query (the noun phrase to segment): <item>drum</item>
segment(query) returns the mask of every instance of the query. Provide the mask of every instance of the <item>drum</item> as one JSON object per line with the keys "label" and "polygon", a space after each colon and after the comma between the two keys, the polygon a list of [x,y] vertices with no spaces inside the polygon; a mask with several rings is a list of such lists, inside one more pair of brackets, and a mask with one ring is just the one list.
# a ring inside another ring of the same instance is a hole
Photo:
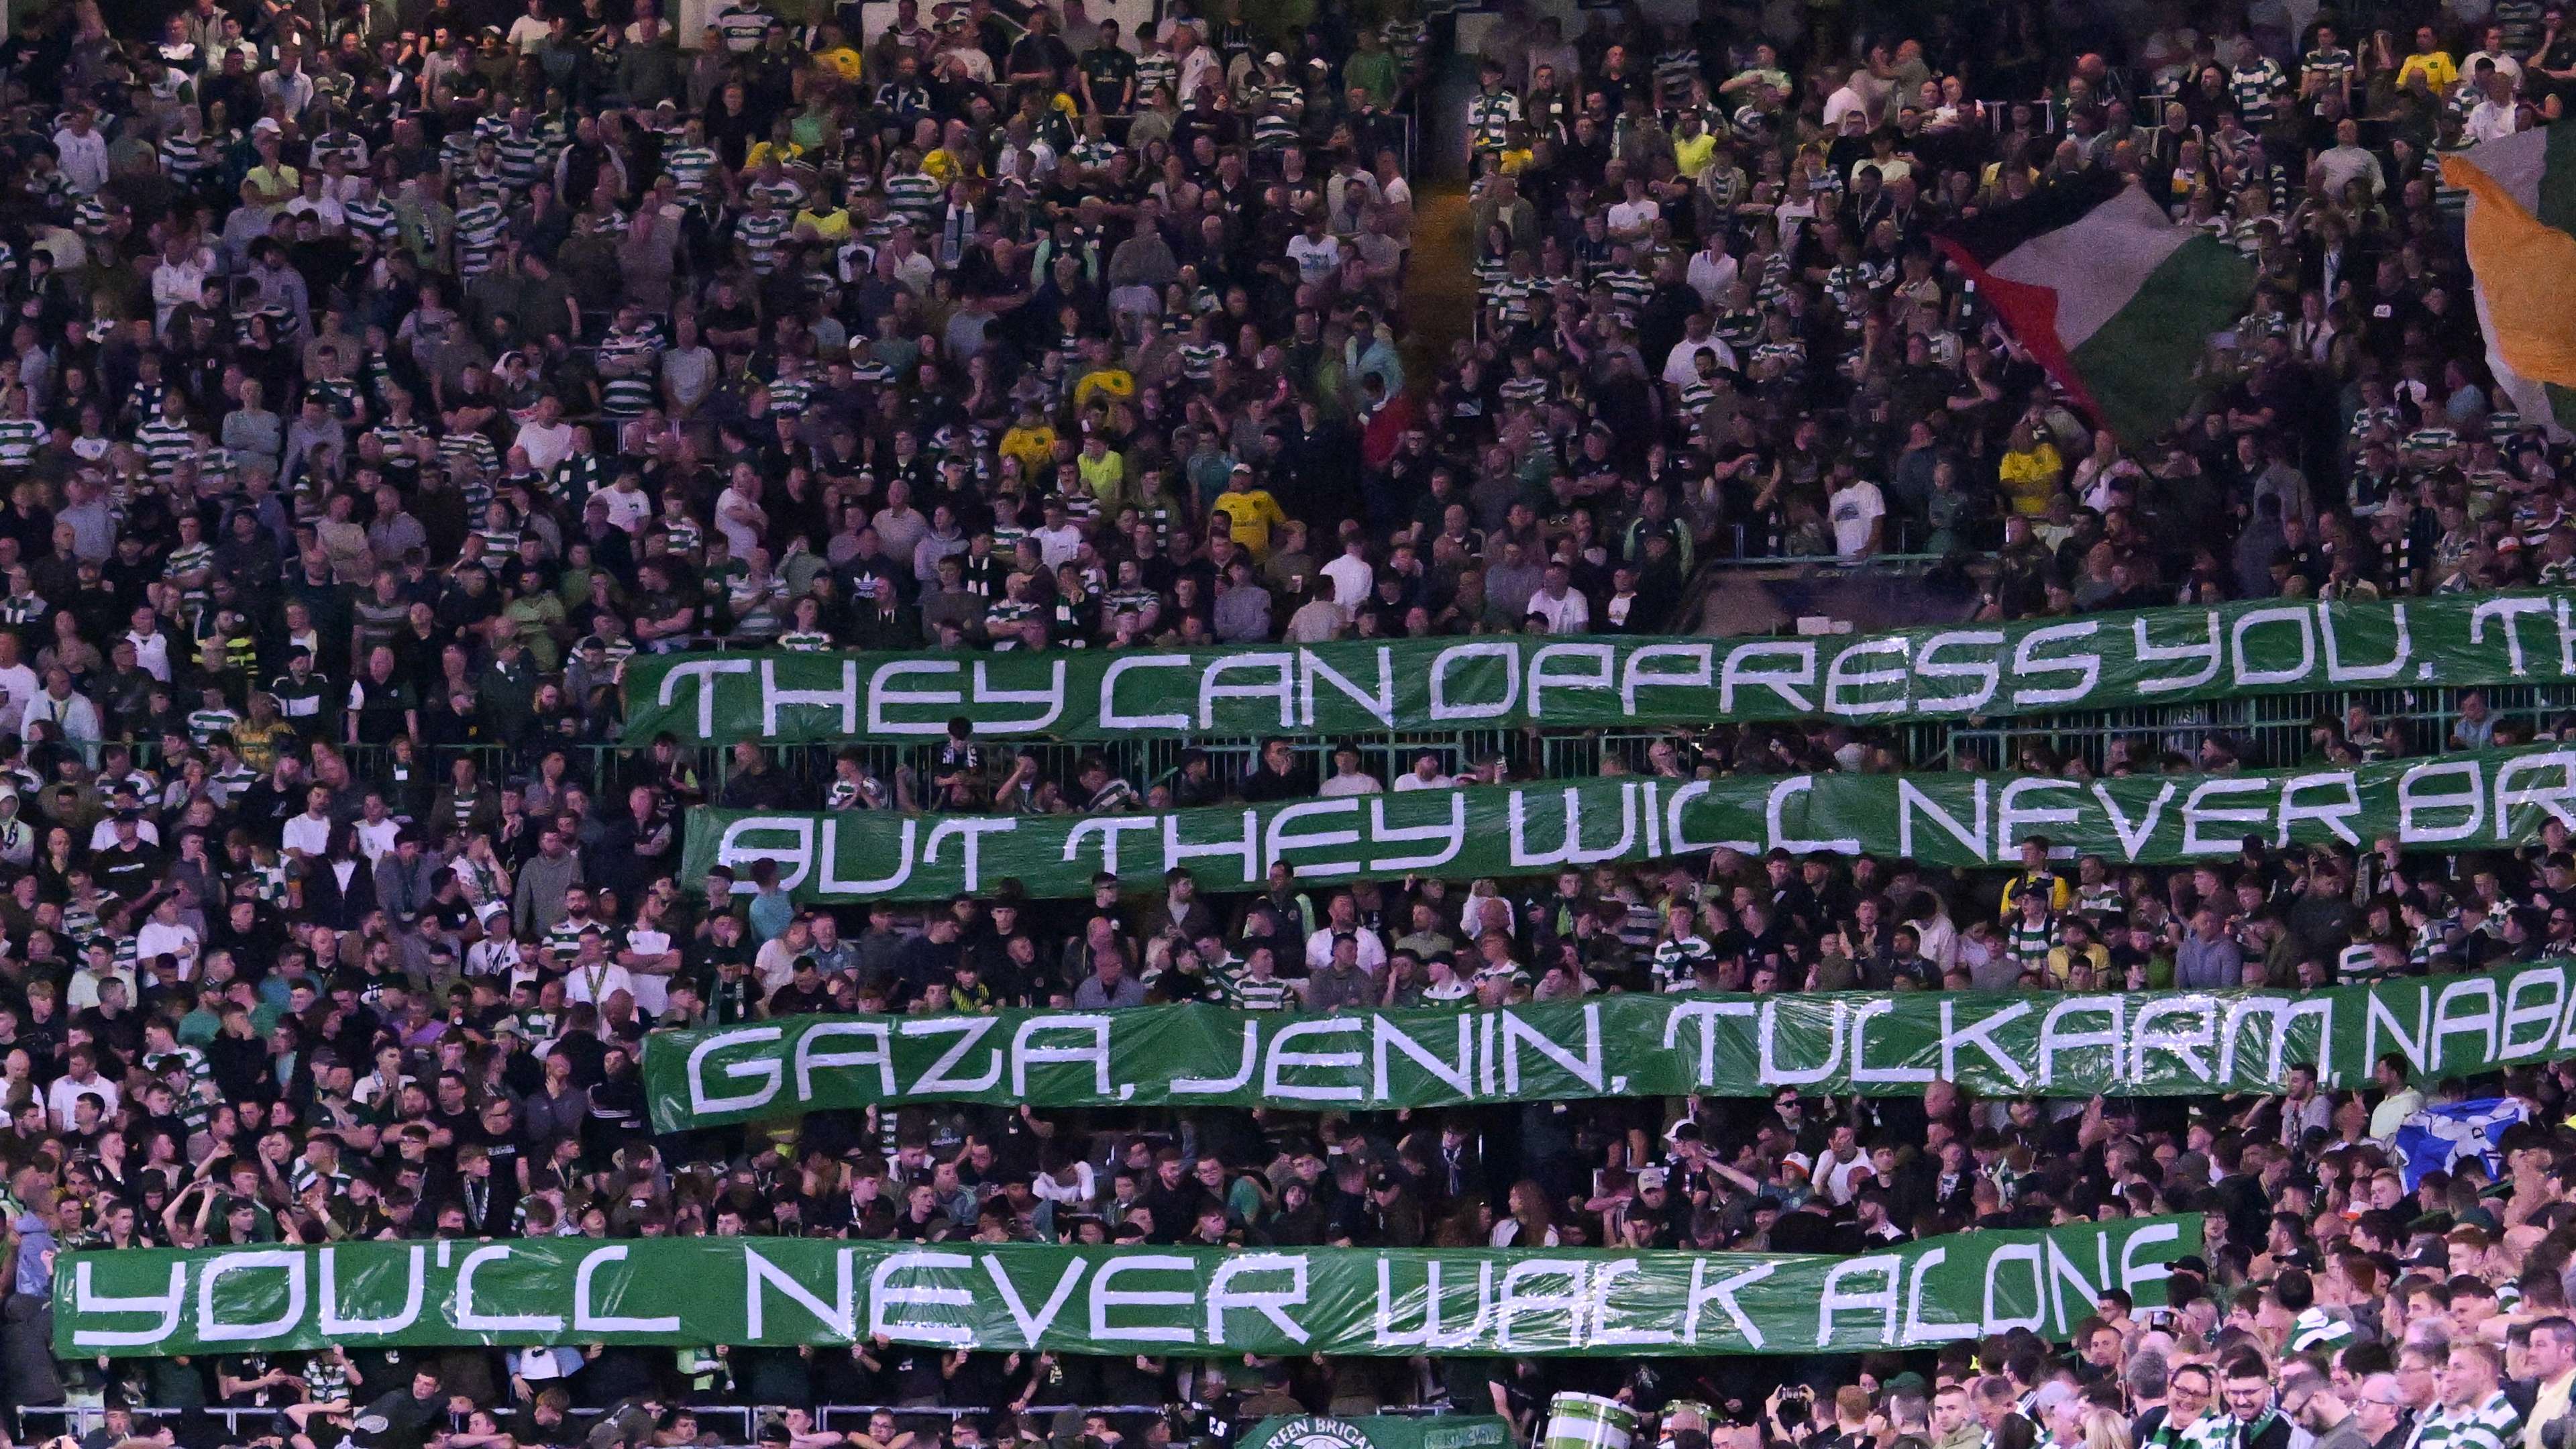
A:
{"label": "drum", "polygon": [[1705,1433],[1715,1416],[1713,1408],[1701,1401],[1676,1399],[1666,1405],[1659,1416],[1657,1445],[1659,1449],[1670,1444],[1675,1428],[1675,1420],[1686,1411],[1698,1414],[1700,1421],[1695,1427]]}
{"label": "drum", "polygon": [[1568,1392],[1554,1395],[1542,1449],[1630,1449],[1638,1418],[1629,1407],[1611,1399],[1593,1395]]}

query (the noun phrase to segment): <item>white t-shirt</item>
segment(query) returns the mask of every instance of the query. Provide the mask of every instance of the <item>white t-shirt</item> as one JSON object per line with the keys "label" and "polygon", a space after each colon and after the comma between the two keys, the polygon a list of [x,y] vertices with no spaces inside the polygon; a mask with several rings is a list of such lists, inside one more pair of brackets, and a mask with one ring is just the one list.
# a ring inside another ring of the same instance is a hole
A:
{"label": "white t-shirt", "polygon": [[1544,616],[1551,634],[1572,634],[1584,632],[1590,622],[1589,600],[1580,590],[1568,587],[1561,598],[1552,598],[1544,587],[1535,591],[1527,603],[1526,612]]}
{"label": "white t-shirt", "polygon": [[621,990],[635,997],[635,980],[626,967],[613,962],[607,962],[596,966],[574,965],[564,979],[565,999],[568,1004],[589,1003],[597,1006]]}
{"label": "white t-shirt", "polygon": [[[531,1383],[553,1381],[568,1378],[582,1366],[585,1361],[579,1349],[535,1347],[510,1353],[508,1360],[514,1376]],[[529,24],[529,17],[521,17],[519,24]]]}
{"label": "white t-shirt", "polygon": [[1353,616],[1360,605],[1366,601],[1375,586],[1374,569],[1365,559],[1347,552],[1323,565],[1320,571],[1334,584],[1334,601],[1346,621]]}
{"label": "white t-shirt", "polygon": [[[1357,965],[1363,972],[1374,975],[1383,969],[1387,960],[1386,948],[1375,931],[1356,927],[1353,932],[1357,947]],[[1324,970],[1330,966],[1336,932],[1328,926],[1312,932],[1307,940],[1306,955],[1310,970]]]}
{"label": "white t-shirt", "polygon": [[515,445],[526,451],[531,467],[541,472],[549,472],[570,453],[574,437],[574,430],[571,424],[559,421],[550,428],[533,420],[521,425],[515,437]]}
{"label": "white t-shirt", "polygon": [[1048,568],[1057,568],[1078,558],[1085,539],[1079,527],[1069,522],[1059,527],[1040,527],[1031,531],[1030,536],[1040,543],[1042,561]]}
{"label": "white t-shirt", "polygon": [[1286,252],[1290,260],[1296,264],[1302,281],[1317,282],[1329,278],[1340,266],[1340,248],[1337,239],[1328,234],[1320,238],[1310,238],[1301,233],[1287,242]]}
{"label": "white t-shirt", "polygon": [[[94,194],[104,185],[109,173],[105,135],[94,129],[83,136],[66,127],[56,132],[54,138],[59,160],[58,171],[73,190],[84,195]],[[110,1111],[115,1107],[111,1099]]]}
{"label": "white t-shirt", "polygon": [[64,990],[64,1003],[69,1012],[77,1013],[99,1004],[101,991],[106,981],[115,980],[123,984],[128,1003],[138,999],[138,986],[133,969],[128,966],[113,966],[105,978],[86,968],[74,974]]}
{"label": "white t-shirt", "polygon": [[136,648],[138,666],[158,681],[167,685],[171,680],[169,659],[168,636],[157,629],[149,635],[140,635],[129,629],[122,637]]}
{"label": "white t-shirt", "polygon": [[68,1131],[74,1126],[74,1109],[79,1097],[85,1094],[97,1094],[104,1104],[103,1117],[115,1115],[121,1098],[117,1086],[102,1074],[94,1074],[94,1080],[85,1085],[76,1082],[68,1075],[55,1079],[47,1093],[48,1110],[57,1131]]}
{"label": "white t-shirt", "polygon": [[1717,365],[1722,372],[1735,370],[1739,361],[1730,345],[1712,333],[1696,342],[1686,337],[1675,344],[1667,356],[1660,374],[1661,381],[1684,388],[1697,380],[1696,362],[1698,353],[1705,349],[1716,354]]}
{"label": "white t-shirt", "polygon": [[1720,251],[1713,253],[1704,250],[1691,256],[1685,280],[1709,306],[1720,304],[1740,273],[1740,265],[1730,254]]}
{"label": "white t-shirt", "polygon": [[1878,486],[1867,480],[1856,480],[1852,486],[1833,494],[1829,501],[1829,510],[1838,552],[1845,557],[1857,557],[1867,549],[1873,524],[1886,514],[1883,496]]}
{"label": "white t-shirt", "polygon": [[522,981],[536,981],[537,973],[525,958],[517,942],[507,937],[487,936],[469,948],[465,960],[465,971],[468,976],[486,976],[506,978],[509,987],[513,988]]}
{"label": "white t-shirt", "polygon": [[1642,199],[1634,202],[1623,200],[1608,208],[1607,226],[1613,236],[1650,227],[1661,215],[1660,207],[1650,199]]}
{"label": "white t-shirt", "polygon": [[[667,992],[671,978],[666,975],[628,970],[629,989],[635,1000],[638,1012],[648,1018],[658,1018],[667,1008]],[[671,950],[671,940],[667,933],[631,927],[626,936],[626,947],[641,957],[656,957]]]}
{"label": "white t-shirt", "polygon": [[1447,789],[1453,786],[1454,780],[1447,775],[1435,773],[1430,779],[1424,779],[1416,772],[1409,771],[1395,778],[1392,788],[1395,792]]}
{"label": "white t-shirt", "polygon": [[761,945],[753,963],[753,975],[764,998],[792,980],[794,961],[802,952],[790,949],[783,935]]}
{"label": "white t-shirt", "polygon": [[2519,87],[2523,68],[2520,61],[2510,54],[2481,50],[2470,53],[2459,62],[2458,69],[2465,85],[2474,83],[2479,61],[2493,62],[2497,72]]}
{"label": "white t-shirt", "polygon": [[652,496],[642,488],[626,490],[613,487],[598,495],[604,499],[611,524],[630,532],[640,529],[653,515]]}
{"label": "white t-shirt", "polygon": [[[113,816],[100,819],[94,826],[89,846],[92,851],[104,850],[113,846],[116,840],[115,823]],[[137,821],[137,837],[143,843],[157,847],[162,843],[157,825],[147,817]]]}
{"label": "white t-shirt", "polygon": [[1834,1164],[1825,1170],[1823,1187],[1829,1200],[1838,1205],[1848,1204],[1862,1183],[1874,1176],[1874,1169],[1868,1155],[1860,1152],[1851,1160]]}
{"label": "white t-shirt", "polygon": [[165,924],[157,920],[147,920],[136,934],[136,954],[139,961],[150,963],[163,953],[179,958],[183,964],[182,979],[193,976],[191,948],[200,940],[197,930],[185,923]]}
{"label": "white t-shirt", "polygon": [[24,663],[0,668],[0,728],[14,733],[22,731],[24,713],[27,705],[42,689],[41,683],[33,669]]}
{"label": "white t-shirt", "polygon": [[1093,1202],[1095,1191],[1094,1170],[1088,1162],[1078,1160],[1072,1165],[1076,1181],[1070,1185],[1059,1183],[1051,1172],[1038,1174],[1032,1183],[1033,1194],[1042,1200],[1075,1207],[1085,1206]]}
{"label": "white t-shirt", "polygon": [[2500,106],[2490,99],[2477,103],[2468,116],[2464,134],[2472,143],[2502,139],[2515,133],[2518,122],[2518,105],[2510,102]]}
{"label": "white t-shirt", "polygon": [[327,815],[318,819],[306,813],[292,817],[284,824],[281,834],[281,848],[288,851],[301,850],[318,859],[327,853],[333,824]]}
{"label": "white t-shirt", "polygon": [[317,225],[324,234],[335,234],[347,230],[345,213],[337,199],[327,193],[314,197],[298,196],[287,201],[282,208],[285,214],[294,217],[310,215],[316,218]]}
{"label": "white t-shirt", "polygon": [[1805,223],[1817,215],[1812,195],[1806,200],[1783,199],[1773,210],[1773,216],[1778,225],[1783,252],[1794,251]]}

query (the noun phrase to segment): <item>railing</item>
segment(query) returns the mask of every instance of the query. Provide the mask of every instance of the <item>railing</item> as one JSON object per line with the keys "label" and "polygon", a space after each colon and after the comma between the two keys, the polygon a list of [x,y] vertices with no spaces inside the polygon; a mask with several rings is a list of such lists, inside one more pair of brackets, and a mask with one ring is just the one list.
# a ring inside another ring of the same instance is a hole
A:
{"label": "railing", "polygon": [[1748,554],[1741,551],[1741,544],[1736,554],[1714,556],[1702,561],[1706,568],[1732,570],[1807,568],[1853,572],[1923,572],[1944,563],[1946,555],[1915,552],[1888,552],[1851,556],[1834,553],[1810,554]]}
{"label": "railing", "polygon": [[[1916,768],[2007,768],[2014,752],[2031,745],[2103,769],[2117,741],[2142,765],[2167,752],[2191,753],[2212,736],[2227,738],[2246,766],[2287,766],[2313,754],[2309,731],[2323,719],[2340,727],[2349,708],[2362,706],[2381,727],[2395,725],[2410,753],[2439,751],[2460,718],[2460,696],[2472,690],[2484,696],[2491,716],[2545,727],[2562,714],[2576,712],[2576,686],[2496,685],[2375,689],[2280,695],[2241,695],[2206,701],[1989,720],[1921,721],[1874,733]],[[1363,768],[1389,785],[1426,749],[1439,754],[1443,773],[1455,774],[1488,757],[1500,757],[1515,775],[1565,779],[1593,774],[1614,751],[1640,769],[1651,744],[1689,733],[1673,729],[1545,731],[1525,729],[1402,732],[1291,740],[1291,748],[1322,774],[1332,751],[1345,743],[1359,749]],[[1261,736],[991,741],[990,753],[1032,752],[1048,778],[1069,779],[1082,759],[1095,755],[1142,790],[1174,778],[1190,750],[1207,754],[1219,781],[1234,778],[1252,764]],[[445,782],[448,764],[460,755],[475,759],[485,780],[496,783],[531,771],[547,752],[565,753],[573,779],[604,809],[615,808],[601,793],[640,769],[648,751],[610,740],[517,745],[482,744],[423,748],[432,781]],[[856,739],[768,746],[765,755],[795,788],[819,799],[843,751],[856,750],[873,776],[890,787],[901,772],[926,783],[938,765],[940,742]],[[729,746],[685,745],[682,754],[712,799],[734,774]],[[392,751],[385,745],[341,745],[352,775],[363,782],[383,779]],[[156,765],[157,744],[133,743],[138,764]]]}
{"label": "railing", "polygon": [[[826,1431],[862,1428],[869,1417],[880,1412],[893,1416],[901,1426],[952,1424],[959,1419],[995,1414],[1002,1410],[986,1407],[832,1404],[813,1407],[817,1427]],[[673,1405],[693,1415],[704,1429],[716,1433],[719,1449],[737,1449],[754,1444],[755,1431],[762,1420],[796,1406],[689,1402],[685,1395]],[[31,1439],[48,1440],[62,1433],[81,1438],[100,1426],[106,1409],[94,1403],[19,1407],[21,1418],[57,1420],[61,1427],[52,1435],[29,1434]],[[277,1409],[209,1407],[195,1409],[142,1407],[131,1410],[139,1418],[166,1419],[191,1413],[222,1422],[228,1431],[238,1431],[245,1418],[256,1426],[276,1417]],[[1118,1417],[1163,1415],[1170,1406],[1159,1404],[1031,1404],[1023,1413],[1043,1418],[1069,1411]],[[1444,1411],[1431,1405],[1385,1406],[1374,1412],[1397,1416],[1426,1416]],[[596,1408],[571,1408],[568,1417],[592,1418],[604,1411]],[[739,1432],[728,1435],[725,1428],[739,1424]]]}
{"label": "railing", "polygon": [[2018,749],[2035,744],[2062,758],[2080,759],[2096,770],[2104,767],[2114,741],[2131,744],[2133,763],[2151,769],[2155,756],[2170,752],[2193,754],[2212,736],[2227,738],[2246,765],[2287,766],[2312,755],[2311,730],[2327,720],[2340,736],[2349,707],[2367,708],[2379,729],[2395,726],[2408,753],[2441,750],[2460,719],[2459,696],[2472,691],[2483,695],[2493,719],[2529,722],[2540,731],[2576,707],[2576,690],[2566,686],[2500,685],[2463,688],[2402,688],[2272,696],[2233,696],[2217,700],[2134,709],[2090,711],[1987,723],[1911,726],[1907,738],[1937,747],[1907,752],[1913,763],[1955,765],[1963,756],[1983,768],[2009,768]]}
{"label": "railing", "polygon": [[[1646,747],[1669,732],[1649,730],[1539,735],[1515,730],[1406,732],[1292,741],[1292,749],[1323,778],[1332,752],[1345,743],[1359,749],[1363,768],[1389,786],[1426,749],[1440,753],[1444,774],[1457,774],[1487,756],[1501,755],[1515,771],[1553,778],[1597,774],[1605,753],[1626,748],[1640,764]],[[1219,782],[1239,777],[1255,761],[1263,740],[1256,737],[1083,741],[1000,741],[989,750],[1033,753],[1047,778],[1070,779],[1083,759],[1096,754],[1140,790],[1175,779],[1191,749],[1207,754]],[[890,786],[900,769],[925,782],[938,764],[939,745],[856,740],[770,748],[769,759],[797,785],[818,792],[833,778],[835,761],[842,752],[857,748],[875,777]],[[699,753],[700,776],[712,797],[732,772],[730,753],[710,749]]]}

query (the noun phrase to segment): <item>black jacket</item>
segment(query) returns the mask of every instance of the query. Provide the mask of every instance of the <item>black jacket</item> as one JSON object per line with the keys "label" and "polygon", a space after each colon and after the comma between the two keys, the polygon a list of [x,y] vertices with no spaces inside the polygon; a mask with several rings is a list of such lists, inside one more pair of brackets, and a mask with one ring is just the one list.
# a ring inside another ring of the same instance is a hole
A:
{"label": "black jacket", "polygon": [[377,905],[374,874],[364,860],[356,860],[345,888],[341,883],[330,859],[312,861],[303,880],[302,907],[306,920],[341,931],[354,930]]}

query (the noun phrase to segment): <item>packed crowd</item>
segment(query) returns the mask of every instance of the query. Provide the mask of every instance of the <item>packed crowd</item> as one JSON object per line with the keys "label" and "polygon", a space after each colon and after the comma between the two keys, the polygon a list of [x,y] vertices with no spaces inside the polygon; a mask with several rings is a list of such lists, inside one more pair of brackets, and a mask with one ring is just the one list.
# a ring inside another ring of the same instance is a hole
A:
{"label": "packed crowd", "polygon": [[[2557,5],[2472,3],[2415,13],[2142,6],[2080,17],[2005,6],[1857,35],[1847,58],[1803,42],[1846,37],[1842,14],[1794,48],[1738,27],[1590,25],[1578,36],[1541,17],[1488,46],[1471,111],[1483,332],[1440,381],[1442,416],[1495,430],[1467,492],[1501,503],[1512,484],[1547,483],[1542,525],[1564,528],[1587,501],[1642,480],[1714,545],[1764,557],[2001,550],[1979,605],[2008,616],[2270,595],[2365,598],[2561,580],[2570,557],[2559,482],[2568,459],[2545,418],[2520,417],[2486,371],[2457,224],[2464,198],[2438,176],[2442,156],[2559,116],[2576,51]],[[2113,438],[2049,399],[2034,360],[1996,332],[1994,310],[1930,244],[1939,228],[2087,171],[2116,174],[2252,260],[2259,280],[2245,316],[2208,343],[2194,412],[2167,437]],[[1570,466],[1528,444],[1576,433],[1587,410],[1611,421]]]}
{"label": "packed crowd", "polygon": [[[29,1443],[61,1425],[46,1406],[113,1406],[79,1448],[494,1449],[696,1443],[695,1405],[774,1405],[763,1442],[884,1449],[1219,1439],[1268,1411],[1432,1404],[1536,1418],[1560,1388],[1624,1396],[1678,1449],[2306,1449],[2560,1449],[2575,1365],[2564,1131],[2514,1128],[2492,1183],[2471,1165],[2406,1186],[2387,1145],[2423,1095],[2392,1071],[2367,1089],[2203,1102],[1611,1100],[1388,1116],[952,1108],[811,1116],[793,1133],[651,1133],[635,1061],[654,1026],[814,1011],[1217,1000],[1255,1009],[1514,1000],[1613,990],[2315,985],[2576,952],[2576,862],[2563,829],[2500,858],[2266,849],[2182,872],[2118,871],[2032,843],[2010,878],[1927,873],[1900,859],[1714,859],[1520,882],[1409,881],[1202,898],[1191,879],[1105,883],[1088,902],[962,899],[926,912],[801,909],[768,879],[679,881],[681,817],[699,803],[1098,810],[1491,781],[1505,764],[1432,755],[1391,781],[1278,744],[1240,774],[1203,754],[1163,782],[952,738],[933,765],[880,781],[860,751],[811,794],[751,746],[714,782],[673,745],[599,767],[626,658],[686,646],[1014,648],[1674,627],[1693,568],[1710,557],[1935,554],[2000,617],[2218,597],[2362,597],[2565,580],[2564,449],[2490,391],[2439,154],[2559,114],[2576,53],[2540,0],[2377,7],[2361,18],[2264,8],[1708,9],[1694,25],[1504,15],[1463,116],[1426,112],[1451,21],[1319,4],[1302,30],[1171,3],[1147,25],[988,0],[807,16],[730,2],[682,49],[655,3],[103,9],[25,7],[0,52],[0,283],[15,314],[0,362],[0,1170],[0,1432]],[[1230,1361],[709,1345],[58,1360],[46,1302],[64,1251],[279,1240],[746,1232],[1124,1242],[1601,1245],[1836,1251],[1959,1226],[2204,1209],[2214,1235],[2156,1312],[2108,1296],[2067,1352],[2018,1336],[1888,1360]],[[2205,404],[2173,438],[2117,439],[2082,427],[1925,240],[1935,225],[2087,167],[2122,171],[2259,263],[2262,290],[2205,361]],[[1413,194],[1407,159],[1455,136],[1472,158],[1476,328],[1447,355],[1406,355]],[[1893,765],[1873,742],[1823,728],[1670,740],[1613,767],[1671,773]],[[2317,725],[2328,759],[2522,738],[2476,702],[2445,741],[2353,716]],[[2504,1078],[2540,1124],[2566,1114],[2567,1070]],[[903,1410],[824,1430],[818,1404]]]}

